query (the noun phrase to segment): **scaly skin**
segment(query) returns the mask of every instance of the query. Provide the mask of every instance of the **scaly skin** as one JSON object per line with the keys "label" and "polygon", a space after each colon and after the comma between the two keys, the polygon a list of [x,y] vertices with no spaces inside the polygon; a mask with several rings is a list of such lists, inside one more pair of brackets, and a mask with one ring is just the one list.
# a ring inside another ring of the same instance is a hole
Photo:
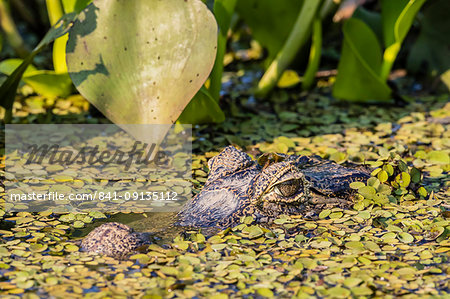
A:
{"label": "scaly skin", "polygon": [[367,180],[370,176],[364,171],[344,167],[316,156],[311,157],[303,156],[276,154],[263,155],[258,161],[254,161],[245,153],[229,145],[218,155],[210,159],[208,163],[210,171],[207,181],[201,192],[185,205],[179,216],[178,225],[198,227],[219,227],[224,228],[237,224],[242,216],[254,216],[257,221],[265,222],[276,217],[281,214],[296,215],[302,215],[314,213],[331,206],[348,207],[352,202],[352,191],[349,186],[350,182]]}
{"label": "scaly skin", "polygon": [[149,238],[148,234],[136,232],[131,228],[123,224],[115,222],[112,222],[103,224],[92,231],[81,241],[81,251],[101,254],[120,259],[125,257],[129,253],[148,243],[149,245]]}
{"label": "scaly skin", "polygon": [[[366,172],[344,167],[316,156],[313,157],[277,154],[262,155],[258,161],[252,160],[247,154],[229,145],[218,155],[208,161],[210,172],[204,187],[201,192],[185,205],[183,209],[178,215],[177,225],[210,228],[224,228],[238,224],[242,216],[253,216],[258,222],[267,222],[281,214],[296,215],[310,215],[329,207],[347,207],[351,204],[352,194],[349,184],[354,181],[368,180],[369,176]],[[96,228],[81,241],[81,250],[121,258],[134,251],[141,246],[150,243],[148,234],[134,232],[131,228],[123,224],[113,222],[104,224]]]}

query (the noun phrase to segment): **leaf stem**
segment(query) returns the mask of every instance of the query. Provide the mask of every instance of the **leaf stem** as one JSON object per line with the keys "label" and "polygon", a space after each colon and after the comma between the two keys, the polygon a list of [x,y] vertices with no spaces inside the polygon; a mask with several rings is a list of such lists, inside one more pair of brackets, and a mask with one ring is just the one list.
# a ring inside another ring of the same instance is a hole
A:
{"label": "leaf stem", "polygon": [[310,0],[304,2],[293,28],[286,42],[283,47],[269,67],[258,84],[258,87],[255,93],[258,97],[265,97],[274,87],[284,71],[290,64],[301,47],[308,39],[312,22],[316,14],[317,9],[321,6],[323,0]]}
{"label": "leaf stem", "polygon": [[0,24],[1,28],[5,33],[7,39],[9,43],[19,57],[23,58],[27,56],[29,52],[26,48],[25,44],[17,29],[13,20],[10,14],[9,8],[7,4],[4,0],[0,0]]}
{"label": "leaf stem", "polygon": [[222,84],[222,77],[224,66],[224,56],[226,52],[227,36],[228,30],[230,26],[232,16],[234,12],[237,0],[216,0],[214,4],[214,13],[217,21],[219,25],[219,34],[218,38],[217,51],[215,63],[211,72],[210,79],[210,84],[209,89],[210,94],[215,101],[218,102],[220,97],[220,93]]}
{"label": "leaf stem", "polygon": [[11,109],[5,109],[4,119],[4,123],[6,124],[10,124],[12,120],[13,108],[9,108]]}
{"label": "leaf stem", "polygon": [[312,42],[310,51],[310,55],[308,65],[303,78],[302,87],[303,90],[309,90],[312,86],[314,82],[315,76],[319,67],[320,63],[322,44],[322,21],[318,13],[315,19],[314,18],[312,33]]}
{"label": "leaf stem", "polygon": [[[56,73],[67,73],[67,67],[65,59],[65,53],[66,45],[68,38],[67,34],[60,37],[55,40],[53,46],[53,65]],[[46,0],[47,8],[48,13],[50,22],[52,26],[64,15],[64,11],[63,6],[60,0]]]}

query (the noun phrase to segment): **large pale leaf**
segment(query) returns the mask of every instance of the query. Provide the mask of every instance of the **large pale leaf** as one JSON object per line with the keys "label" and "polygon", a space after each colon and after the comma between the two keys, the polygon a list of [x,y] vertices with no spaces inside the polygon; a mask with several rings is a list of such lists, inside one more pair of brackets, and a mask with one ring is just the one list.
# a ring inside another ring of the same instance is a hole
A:
{"label": "large pale leaf", "polygon": [[333,95],[338,98],[357,101],[374,100],[388,100],[390,97],[390,89],[385,82],[380,79],[380,74],[382,58],[381,49],[376,36],[368,26],[362,21],[358,19],[352,18],[347,20],[343,27],[344,39],[342,54],[338,67],[338,75],[333,90]]}
{"label": "large pale leaf", "polygon": [[[131,0],[124,1],[108,0],[97,1],[89,5],[80,15],[70,32],[67,47],[67,62],[70,75],[79,92],[112,121],[117,124],[173,124],[180,114],[208,77],[213,65],[216,53],[217,35],[217,27],[214,17],[201,0],[149,0],[145,1]],[[139,138],[141,133],[129,132]]]}

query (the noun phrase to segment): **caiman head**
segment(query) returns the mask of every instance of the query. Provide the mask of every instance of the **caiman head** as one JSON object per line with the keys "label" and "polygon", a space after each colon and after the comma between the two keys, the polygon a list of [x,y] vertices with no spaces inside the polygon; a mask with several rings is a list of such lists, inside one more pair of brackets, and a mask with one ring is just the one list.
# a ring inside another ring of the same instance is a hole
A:
{"label": "caiman head", "polygon": [[178,224],[183,226],[206,227],[227,227],[239,223],[241,216],[253,216],[257,221],[267,222],[281,214],[293,215],[306,214],[318,209],[322,209],[326,206],[344,206],[349,204],[349,185],[351,181],[368,179],[368,174],[362,171],[346,168],[335,163],[323,160],[318,157],[312,157],[278,154],[264,154],[255,162],[249,155],[230,146],[208,161],[210,172],[202,191],[186,204],[179,214]]}

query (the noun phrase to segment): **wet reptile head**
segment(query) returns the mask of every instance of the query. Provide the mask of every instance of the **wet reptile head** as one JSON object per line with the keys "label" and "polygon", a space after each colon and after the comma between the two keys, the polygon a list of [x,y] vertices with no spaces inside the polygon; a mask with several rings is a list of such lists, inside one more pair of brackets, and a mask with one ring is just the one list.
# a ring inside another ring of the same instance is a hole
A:
{"label": "wet reptile head", "polygon": [[304,175],[296,165],[296,161],[288,159],[284,156],[277,154],[275,162],[268,160],[267,162],[261,163],[261,158],[257,160],[260,167],[256,166],[260,171],[253,179],[249,186],[248,192],[251,203],[259,208],[263,208],[264,204],[271,203],[282,205],[296,205],[307,200],[310,196],[309,189],[310,185]]}
{"label": "wet reptile head", "polygon": [[93,230],[81,241],[81,251],[105,255],[120,259],[144,245],[149,244],[149,234],[136,232],[131,228],[123,224],[114,222],[110,222],[101,225]]}
{"label": "wet reptile head", "polygon": [[187,226],[206,227],[216,226],[225,227],[238,223],[241,217],[251,215],[259,221],[266,221],[281,214],[299,214],[306,213],[308,206],[321,204],[335,201],[339,202],[349,194],[349,185],[351,181],[368,179],[368,175],[363,172],[343,167],[331,162],[322,160],[318,157],[294,156],[289,156],[281,154],[270,154],[261,156],[256,162],[246,154],[229,145],[218,155],[208,161],[210,172],[204,187],[200,193],[184,206],[183,210],[179,214],[179,225]]}

